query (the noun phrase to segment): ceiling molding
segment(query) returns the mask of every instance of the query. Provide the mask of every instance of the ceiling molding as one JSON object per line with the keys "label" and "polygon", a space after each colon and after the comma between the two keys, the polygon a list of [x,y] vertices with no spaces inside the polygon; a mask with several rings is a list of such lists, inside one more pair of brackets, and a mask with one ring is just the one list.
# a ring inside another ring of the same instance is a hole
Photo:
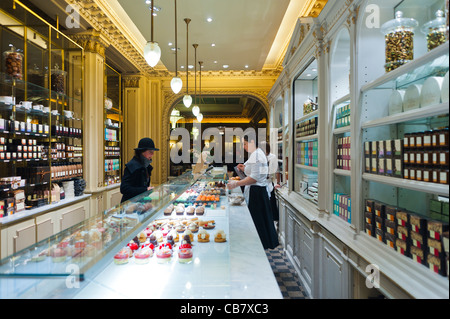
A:
{"label": "ceiling molding", "polygon": [[307,2],[301,11],[300,16],[301,17],[306,17],[317,18],[320,14],[324,8],[328,1],[329,0],[308,0]]}

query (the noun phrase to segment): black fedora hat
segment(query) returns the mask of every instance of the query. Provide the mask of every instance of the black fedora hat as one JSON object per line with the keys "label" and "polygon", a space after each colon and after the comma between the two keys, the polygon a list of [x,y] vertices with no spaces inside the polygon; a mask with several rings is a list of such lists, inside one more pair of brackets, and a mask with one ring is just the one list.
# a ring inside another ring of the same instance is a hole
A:
{"label": "black fedora hat", "polygon": [[155,145],[153,140],[149,138],[143,138],[139,141],[137,149],[136,147],[135,150],[140,151],[151,150],[155,151],[159,151],[159,149],[155,148]]}

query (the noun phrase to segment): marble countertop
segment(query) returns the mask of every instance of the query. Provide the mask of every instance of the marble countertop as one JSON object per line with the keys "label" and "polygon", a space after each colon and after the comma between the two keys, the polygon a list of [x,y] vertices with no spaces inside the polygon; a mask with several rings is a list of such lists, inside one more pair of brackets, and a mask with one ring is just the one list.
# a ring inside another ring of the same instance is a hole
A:
{"label": "marble countertop", "polygon": [[[204,220],[215,220],[216,228],[208,231],[212,240],[208,243],[197,243],[197,234],[194,234],[193,250],[194,254],[193,262],[189,264],[180,264],[176,255],[177,247],[175,247],[173,260],[166,264],[158,264],[154,255],[146,265],[136,265],[132,259],[126,265],[115,265],[112,259],[101,272],[92,279],[86,279],[86,283],[74,297],[78,299],[101,298],[127,298],[202,299],[281,299],[282,295],[257,233],[247,206],[230,206],[227,202],[227,198],[223,197],[220,205],[224,205],[226,209],[207,209],[205,215],[198,218]],[[219,229],[224,230],[227,236],[227,243],[214,243],[214,234]],[[161,215],[156,218],[165,218]]]}

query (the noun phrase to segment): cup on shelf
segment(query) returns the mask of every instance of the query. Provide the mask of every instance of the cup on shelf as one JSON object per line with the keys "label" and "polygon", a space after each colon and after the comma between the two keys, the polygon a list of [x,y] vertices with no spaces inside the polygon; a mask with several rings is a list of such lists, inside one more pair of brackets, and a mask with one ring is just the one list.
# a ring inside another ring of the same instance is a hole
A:
{"label": "cup on shelf", "polygon": [[51,111],[52,115],[56,115],[54,116],[59,115],[58,110],[53,110]]}
{"label": "cup on shelf", "polygon": [[9,104],[13,104],[14,102],[14,100],[12,96],[0,96],[0,103]]}
{"label": "cup on shelf", "polygon": [[42,111],[45,113],[49,113],[50,111],[50,107],[43,107]]}
{"label": "cup on shelf", "polygon": [[64,116],[68,118],[72,119],[77,117],[77,114],[75,112],[68,110],[64,110],[63,113],[64,111]]}
{"label": "cup on shelf", "polygon": [[19,103],[19,107],[20,106],[28,110],[30,110],[32,107],[32,102],[30,101],[22,101]]}
{"label": "cup on shelf", "polygon": [[36,110],[42,111],[44,107],[42,106],[44,105],[33,105],[33,109]]}

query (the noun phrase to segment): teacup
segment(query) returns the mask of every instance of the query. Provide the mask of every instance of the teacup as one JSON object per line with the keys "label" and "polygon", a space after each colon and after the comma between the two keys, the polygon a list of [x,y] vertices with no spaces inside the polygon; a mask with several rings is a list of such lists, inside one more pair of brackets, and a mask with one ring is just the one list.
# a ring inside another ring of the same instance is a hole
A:
{"label": "teacup", "polygon": [[73,112],[69,110],[65,110],[63,111],[65,116],[65,117],[69,118],[73,118]]}
{"label": "teacup", "polygon": [[43,107],[43,112],[45,113],[49,113],[50,111],[50,107]]}
{"label": "teacup", "polygon": [[52,115],[59,115],[58,110],[53,110],[51,111]]}
{"label": "teacup", "polygon": [[32,108],[32,102],[30,101],[21,101],[19,104],[19,106],[23,107],[28,110]]}
{"label": "teacup", "polygon": [[42,111],[43,109],[43,105],[33,105],[33,109],[35,110],[39,110]]}

